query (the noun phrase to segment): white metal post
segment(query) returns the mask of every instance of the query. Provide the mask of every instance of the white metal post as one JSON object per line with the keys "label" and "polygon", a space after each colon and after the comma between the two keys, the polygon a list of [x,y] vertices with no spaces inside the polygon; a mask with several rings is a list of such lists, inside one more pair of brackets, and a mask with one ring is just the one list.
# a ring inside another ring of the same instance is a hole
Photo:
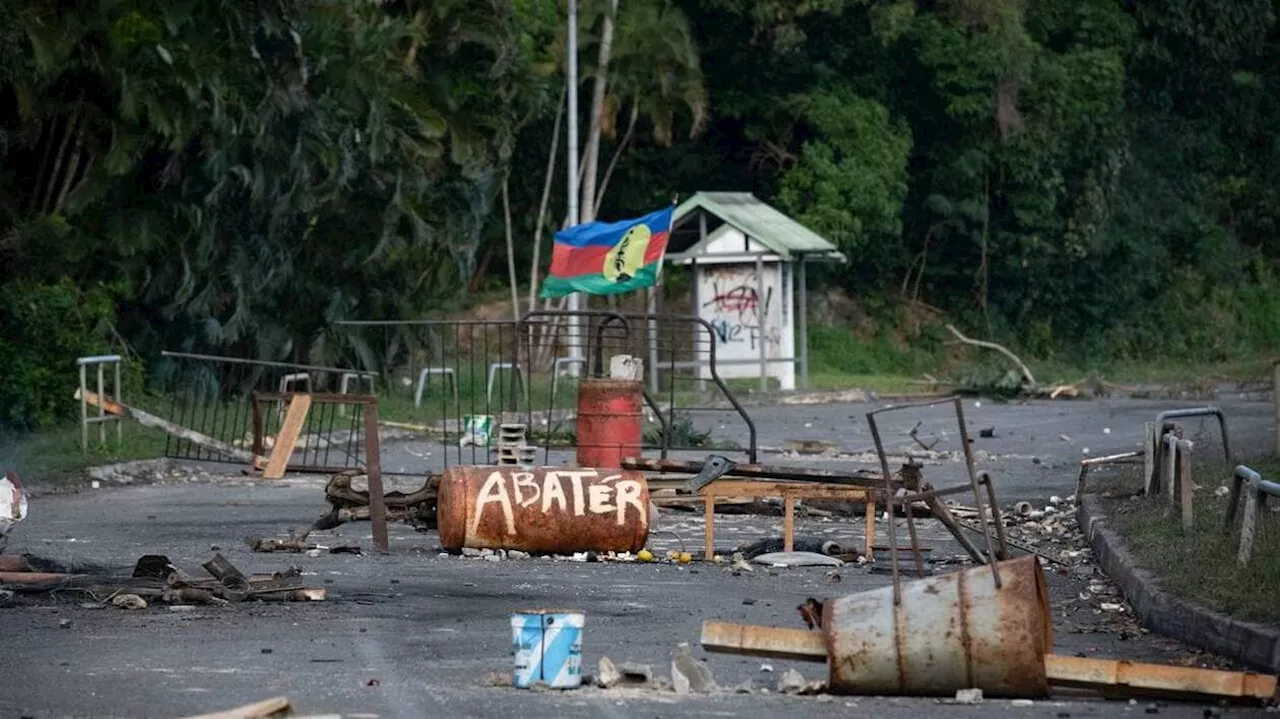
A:
{"label": "white metal post", "polygon": [[85,394],[87,391],[87,368],[85,364],[81,363],[79,367],[80,393],[81,427],[81,437],[82,451],[87,451],[88,443],[88,420],[87,401]]}
{"label": "white metal post", "polygon": [[809,390],[809,358],[807,313],[808,307],[806,262],[806,256],[802,254],[799,259],[799,277],[797,278],[799,286],[799,309],[801,368],[801,385],[804,390]]}
{"label": "white metal post", "polygon": [[763,255],[759,254],[756,257],[756,309],[758,329],[756,333],[759,344],[759,354],[760,388],[762,392],[768,390],[768,373],[766,339],[767,321],[763,273],[764,271]]}
{"label": "white metal post", "polygon": [[[568,0],[567,55],[567,119],[568,123],[567,150],[568,213],[567,224],[571,227],[579,224],[579,186],[578,181],[579,147],[577,28],[577,0]],[[568,319],[567,337],[569,342],[569,358],[576,360],[584,359],[584,353],[581,340],[581,318],[572,314]],[[573,291],[568,298],[568,310],[573,313],[581,310],[581,294]],[[581,362],[575,361],[569,364],[570,370],[576,377],[581,369]]]}
{"label": "white metal post", "polygon": [[97,366],[97,394],[100,399],[98,407],[99,442],[100,446],[105,445],[106,429],[102,419],[106,415],[102,399],[105,399],[105,384],[104,379],[105,367],[100,362]]}

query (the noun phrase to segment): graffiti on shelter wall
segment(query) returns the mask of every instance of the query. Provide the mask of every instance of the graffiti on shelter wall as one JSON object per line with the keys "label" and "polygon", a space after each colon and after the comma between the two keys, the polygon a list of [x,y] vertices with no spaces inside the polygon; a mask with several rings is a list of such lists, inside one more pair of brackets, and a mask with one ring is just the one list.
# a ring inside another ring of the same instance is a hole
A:
{"label": "graffiti on shelter wall", "polygon": [[761,297],[759,278],[754,268],[724,267],[707,271],[707,277],[710,287],[710,295],[702,304],[702,314],[712,326],[718,348],[757,351],[762,340],[772,349],[776,349],[781,338],[776,318],[770,316],[771,311],[776,312],[773,283],[766,283]]}

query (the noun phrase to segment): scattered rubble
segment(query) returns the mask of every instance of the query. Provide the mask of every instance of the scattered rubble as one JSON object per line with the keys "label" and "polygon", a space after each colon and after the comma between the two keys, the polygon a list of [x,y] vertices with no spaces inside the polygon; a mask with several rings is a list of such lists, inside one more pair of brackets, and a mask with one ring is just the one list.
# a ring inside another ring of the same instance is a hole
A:
{"label": "scattered rubble", "polygon": [[224,605],[242,601],[321,601],[325,599],[326,589],[306,586],[300,571],[295,568],[267,575],[245,575],[218,553],[204,566],[213,579],[195,579],[188,576],[162,555],[145,555],[139,559],[130,577],[101,576],[97,573],[43,572],[34,571],[0,573],[0,587],[25,595],[51,594],[86,596],[98,602],[108,602],[123,609],[140,610],[155,602],[177,605],[212,604]]}
{"label": "scattered rubble", "polygon": [[677,694],[686,694],[693,693],[704,694],[714,692],[717,688],[711,670],[704,662],[700,662],[693,658],[688,643],[679,643],[671,663],[672,683]]}
{"label": "scattered rubble", "polygon": [[111,601],[112,605],[123,609],[132,610],[139,610],[147,608],[148,604],[144,599],[136,594],[128,593],[116,595]]}
{"label": "scattered rubble", "polygon": [[751,560],[758,564],[775,567],[842,566],[846,563],[837,557],[812,552],[795,551],[791,552],[774,552],[758,555]]}
{"label": "scattered rubble", "polygon": [[598,686],[606,689],[611,688],[616,685],[621,681],[622,677],[621,673],[610,659],[606,656],[602,656],[598,661],[597,666],[597,671],[595,675],[595,680]]}
{"label": "scattered rubble", "polygon": [[799,694],[804,690],[807,685],[807,681],[801,673],[794,669],[788,669],[779,676],[776,686],[776,691],[781,694]]}

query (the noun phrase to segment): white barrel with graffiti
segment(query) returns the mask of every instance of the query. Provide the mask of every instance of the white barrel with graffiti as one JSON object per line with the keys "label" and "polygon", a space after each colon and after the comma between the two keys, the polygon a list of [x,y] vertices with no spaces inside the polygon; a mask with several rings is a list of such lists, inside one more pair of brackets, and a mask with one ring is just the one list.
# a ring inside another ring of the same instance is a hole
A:
{"label": "white barrel with graffiti", "polygon": [[513,614],[511,618],[513,637],[514,669],[513,682],[517,688],[528,688],[538,683],[559,689],[578,688],[582,684],[581,661],[582,631],[585,620],[584,613],[558,610],[529,610]]}

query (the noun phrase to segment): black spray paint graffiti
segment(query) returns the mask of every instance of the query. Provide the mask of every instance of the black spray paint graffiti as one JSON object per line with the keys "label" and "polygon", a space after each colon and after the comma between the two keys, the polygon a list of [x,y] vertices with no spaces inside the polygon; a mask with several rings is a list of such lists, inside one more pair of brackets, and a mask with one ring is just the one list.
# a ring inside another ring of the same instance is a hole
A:
{"label": "black spray paint graffiti", "polygon": [[711,299],[704,303],[702,307],[710,307],[716,316],[709,321],[720,344],[749,342],[750,349],[755,349],[762,339],[772,344],[781,341],[778,327],[769,328],[761,335],[761,318],[767,318],[773,294],[773,287],[766,288],[763,305],[757,289],[749,284],[755,278],[753,273],[750,277],[732,279],[736,284],[724,285],[718,280],[713,281]]}

